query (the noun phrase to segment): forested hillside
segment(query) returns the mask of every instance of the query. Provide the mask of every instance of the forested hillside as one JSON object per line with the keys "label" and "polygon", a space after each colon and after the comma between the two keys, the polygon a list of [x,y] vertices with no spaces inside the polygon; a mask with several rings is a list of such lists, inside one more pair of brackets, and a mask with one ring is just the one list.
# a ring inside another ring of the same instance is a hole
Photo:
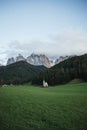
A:
{"label": "forested hillside", "polygon": [[22,84],[27,82],[31,82],[32,78],[37,75],[41,72],[43,72],[47,70],[47,68],[43,66],[35,66],[31,65],[28,63],[24,61],[19,61],[21,62],[17,62],[10,65],[0,67],[0,84]]}
{"label": "forested hillside", "polygon": [[47,81],[49,85],[54,85],[67,83],[74,79],[80,79],[84,81],[87,81],[87,54],[80,56],[76,56],[68,59],[54,66],[49,69],[43,66],[35,66],[31,65],[28,63],[24,61],[19,61],[21,62],[14,63],[10,65],[0,67],[0,84],[21,84],[25,83],[32,82],[32,84],[35,84],[42,85],[43,79]]}
{"label": "forested hillside", "polygon": [[45,79],[50,85],[54,85],[67,83],[72,80],[75,79],[79,78],[80,79],[84,81],[87,81],[87,54],[80,56],[76,56],[68,59],[54,66],[48,70],[47,71],[46,73],[43,73],[39,75],[35,78],[33,79],[32,83],[35,84],[42,84],[42,80]]}

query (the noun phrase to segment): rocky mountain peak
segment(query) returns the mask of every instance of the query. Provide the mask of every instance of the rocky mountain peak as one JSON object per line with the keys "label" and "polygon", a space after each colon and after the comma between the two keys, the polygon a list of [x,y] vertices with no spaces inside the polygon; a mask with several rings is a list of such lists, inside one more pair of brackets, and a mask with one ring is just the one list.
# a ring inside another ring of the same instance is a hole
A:
{"label": "rocky mountain peak", "polygon": [[26,58],[25,58],[20,54],[14,59],[13,57],[8,59],[7,64],[7,65],[11,64],[15,62],[21,61],[25,61],[29,63],[29,64],[36,65],[43,65],[47,67],[48,68],[49,68],[55,65],[56,64],[57,64],[69,58],[71,56],[61,56],[57,59],[55,61],[51,59],[49,59],[46,55],[42,54],[36,54],[32,53],[31,55]]}
{"label": "rocky mountain peak", "polygon": [[3,65],[1,64],[0,64],[1,67]]}
{"label": "rocky mountain peak", "polygon": [[26,60],[20,53],[16,58],[16,62],[21,61],[25,61]]}
{"label": "rocky mountain peak", "polygon": [[31,54],[31,55],[27,57],[27,62],[34,65],[43,65],[49,68],[50,66],[50,62],[48,57],[42,54],[39,55],[35,54]]}
{"label": "rocky mountain peak", "polygon": [[55,60],[55,64],[57,64],[69,58],[69,56],[60,56],[59,58]]}
{"label": "rocky mountain peak", "polygon": [[15,61],[14,57],[10,58],[7,60],[7,65],[14,63]]}

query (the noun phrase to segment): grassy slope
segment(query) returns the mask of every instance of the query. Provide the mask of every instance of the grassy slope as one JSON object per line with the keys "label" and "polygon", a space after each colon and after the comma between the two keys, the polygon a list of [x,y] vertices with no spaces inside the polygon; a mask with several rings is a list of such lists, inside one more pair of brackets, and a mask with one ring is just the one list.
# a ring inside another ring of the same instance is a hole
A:
{"label": "grassy slope", "polygon": [[28,86],[22,87],[24,86],[16,87],[12,87],[0,88],[0,130],[87,130],[87,83],[83,83],[79,84],[71,84],[56,87],[44,88],[43,88]]}

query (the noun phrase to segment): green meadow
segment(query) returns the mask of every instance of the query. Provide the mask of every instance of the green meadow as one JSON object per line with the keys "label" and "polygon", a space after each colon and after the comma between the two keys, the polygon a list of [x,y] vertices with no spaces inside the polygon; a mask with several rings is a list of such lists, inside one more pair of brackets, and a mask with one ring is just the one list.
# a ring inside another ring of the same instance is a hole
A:
{"label": "green meadow", "polygon": [[0,130],[87,130],[87,83],[81,83],[77,84],[71,84],[63,85],[52,87],[45,88],[32,86],[30,85],[16,86],[0,87]]}

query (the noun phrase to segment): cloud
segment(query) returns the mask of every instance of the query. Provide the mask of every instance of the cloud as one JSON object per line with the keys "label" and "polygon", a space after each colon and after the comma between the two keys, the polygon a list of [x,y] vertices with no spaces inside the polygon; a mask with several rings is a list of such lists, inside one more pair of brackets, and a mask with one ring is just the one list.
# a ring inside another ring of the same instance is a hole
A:
{"label": "cloud", "polygon": [[47,39],[43,41],[39,40],[34,40],[22,42],[22,43],[18,41],[13,41],[5,45],[0,45],[0,62],[5,64],[8,58],[11,57],[15,57],[19,54],[21,53],[24,57],[26,57],[30,55],[32,53],[43,54],[43,53],[49,56],[49,57],[53,57],[55,56],[57,57],[61,55],[67,55],[78,54],[76,55],[80,54],[87,53],[87,32],[86,32],[82,30],[64,30],[57,34],[53,35],[51,33],[51,36],[47,38]]}
{"label": "cloud", "polygon": [[51,39],[52,41],[51,42],[53,43],[53,47],[54,53],[59,54],[57,55],[62,55],[66,54],[71,55],[69,54],[74,54],[87,53],[87,32],[85,32],[81,30],[66,30],[62,32],[55,36],[52,36]]}

